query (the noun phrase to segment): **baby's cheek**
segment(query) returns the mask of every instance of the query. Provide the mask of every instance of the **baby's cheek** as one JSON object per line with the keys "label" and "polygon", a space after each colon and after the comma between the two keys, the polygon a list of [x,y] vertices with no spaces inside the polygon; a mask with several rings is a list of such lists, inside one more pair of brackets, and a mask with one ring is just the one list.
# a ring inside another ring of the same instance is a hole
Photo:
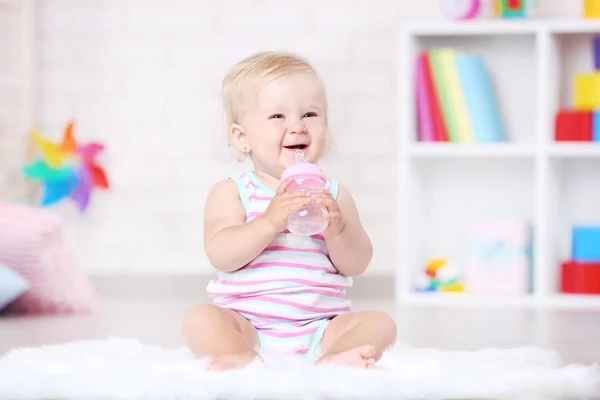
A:
{"label": "baby's cheek", "polygon": [[324,132],[325,130],[325,126],[324,121],[320,118],[310,118],[306,120],[305,119],[306,126],[312,131],[320,131]]}

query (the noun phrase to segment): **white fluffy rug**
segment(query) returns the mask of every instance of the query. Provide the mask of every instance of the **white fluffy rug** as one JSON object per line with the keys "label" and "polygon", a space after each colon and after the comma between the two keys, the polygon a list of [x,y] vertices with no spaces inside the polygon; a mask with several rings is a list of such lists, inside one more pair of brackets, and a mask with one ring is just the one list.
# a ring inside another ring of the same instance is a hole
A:
{"label": "white fluffy rug", "polygon": [[564,365],[555,353],[536,348],[486,349],[475,352],[456,352],[404,347],[399,344],[392,350],[386,353],[376,369],[368,371],[329,365],[315,366],[297,358],[267,359],[265,364],[253,364],[241,370],[217,373],[206,371],[207,360],[196,360],[186,348],[170,349],[119,338],[97,341],[82,341],[44,347],[15,349],[0,359],[0,399],[110,400],[221,399],[475,399],[507,399],[530,400],[571,399],[600,399],[600,366]]}

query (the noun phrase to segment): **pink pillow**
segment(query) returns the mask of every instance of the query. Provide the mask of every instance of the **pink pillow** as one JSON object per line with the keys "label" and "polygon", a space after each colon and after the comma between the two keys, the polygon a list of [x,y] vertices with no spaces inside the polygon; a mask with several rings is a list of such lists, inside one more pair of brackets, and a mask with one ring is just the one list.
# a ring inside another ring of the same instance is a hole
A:
{"label": "pink pillow", "polygon": [[0,262],[14,270],[29,282],[31,288],[7,307],[6,311],[10,313],[34,314],[81,313],[95,312],[99,309],[100,301],[85,273],[76,263],[64,242],[62,227],[62,220],[56,213],[30,206],[5,203],[0,203]]}

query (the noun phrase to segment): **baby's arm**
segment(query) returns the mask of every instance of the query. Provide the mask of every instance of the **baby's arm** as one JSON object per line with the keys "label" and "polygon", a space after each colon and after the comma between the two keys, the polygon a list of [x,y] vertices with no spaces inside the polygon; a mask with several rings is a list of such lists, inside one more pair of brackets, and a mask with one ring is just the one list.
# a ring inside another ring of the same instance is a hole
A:
{"label": "baby's arm", "polygon": [[372,258],[373,250],[371,242],[361,223],[356,205],[351,195],[345,187],[339,184],[339,191],[337,201],[342,219],[344,222],[344,227],[340,233],[334,236],[326,238],[326,242],[332,262],[338,271],[342,274],[348,276],[356,276],[362,274],[367,268]]}
{"label": "baby's arm", "polygon": [[219,270],[229,272],[238,270],[258,256],[276,236],[276,232],[270,224],[262,218],[257,218],[247,223],[245,222],[246,216],[244,208],[239,197],[239,192],[235,183],[230,178],[217,183],[210,192],[205,205],[204,222],[204,245],[208,258],[214,267]]}

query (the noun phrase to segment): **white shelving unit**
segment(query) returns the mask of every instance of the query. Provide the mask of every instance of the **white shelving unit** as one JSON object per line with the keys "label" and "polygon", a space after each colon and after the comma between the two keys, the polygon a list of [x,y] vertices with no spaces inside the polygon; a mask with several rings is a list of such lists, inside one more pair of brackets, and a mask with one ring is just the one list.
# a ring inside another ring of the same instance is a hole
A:
{"label": "white shelving unit", "polygon": [[[577,223],[600,223],[600,143],[567,143],[554,141],[554,117],[560,107],[572,107],[572,82],[576,72],[589,72],[593,70],[592,36],[600,32],[600,22],[579,20],[565,21],[531,20],[481,20],[477,21],[404,25],[399,29],[398,128],[399,141],[398,208],[398,268],[396,276],[396,301],[403,305],[478,305],[600,308],[600,295],[566,295],[559,292],[560,262],[569,258],[571,226]],[[426,143],[418,141],[414,95],[414,60],[420,50],[446,46],[482,55],[493,78],[507,136],[507,142],[494,144]],[[428,259],[434,257],[450,257],[460,266],[465,256],[465,225],[469,219],[478,217],[502,217],[527,219],[532,225],[534,233],[532,293],[520,295],[478,295],[467,293],[418,292],[412,289],[416,274],[423,270]]]}

